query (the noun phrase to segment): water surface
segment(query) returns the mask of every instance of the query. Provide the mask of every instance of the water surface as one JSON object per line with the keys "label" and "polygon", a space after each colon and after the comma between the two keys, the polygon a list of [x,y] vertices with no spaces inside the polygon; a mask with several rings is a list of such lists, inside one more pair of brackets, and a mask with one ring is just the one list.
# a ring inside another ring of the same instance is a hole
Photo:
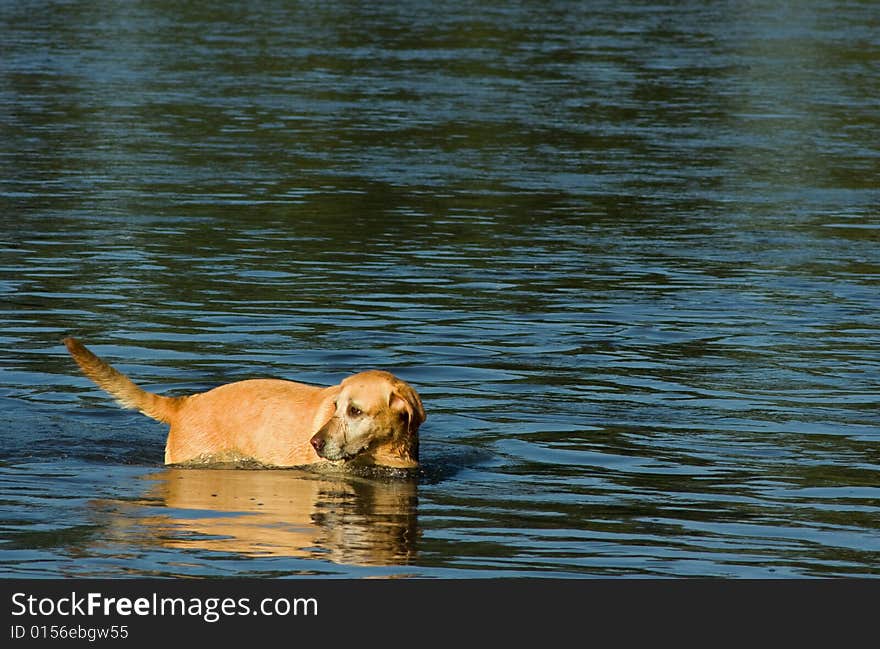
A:
{"label": "water surface", "polygon": [[[4,576],[709,576],[742,577],[875,576],[880,574],[880,182],[880,15],[874,3],[816,0],[802,3],[654,2],[386,3],[135,3],[109,9],[79,2],[0,3],[0,469],[0,567]],[[183,470],[162,467],[164,426],[116,406],[77,372],[59,340],[74,333],[149,390],[179,394],[264,375],[327,385],[368,366],[391,370],[418,388],[430,416],[422,429],[422,475],[413,482],[331,477],[299,471]]]}

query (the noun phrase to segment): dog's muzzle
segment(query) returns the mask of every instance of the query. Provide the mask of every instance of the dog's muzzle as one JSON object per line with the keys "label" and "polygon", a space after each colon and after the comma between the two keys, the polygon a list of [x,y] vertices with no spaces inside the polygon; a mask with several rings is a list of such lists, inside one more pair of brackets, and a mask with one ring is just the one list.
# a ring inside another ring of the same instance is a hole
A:
{"label": "dog's muzzle", "polygon": [[333,437],[338,432],[339,422],[334,419],[332,419],[311,437],[310,443],[319,457],[332,461],[348,459],[352,455],[346,452],[345,446],[346,442],[343,430],[343,443],[339,444]]}

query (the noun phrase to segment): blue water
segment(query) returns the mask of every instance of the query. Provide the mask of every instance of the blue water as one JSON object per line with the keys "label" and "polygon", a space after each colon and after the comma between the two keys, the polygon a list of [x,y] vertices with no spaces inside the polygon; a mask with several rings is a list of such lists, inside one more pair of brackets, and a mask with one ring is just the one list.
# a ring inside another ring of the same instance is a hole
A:
{"label": "blue water", "polygon": [[[0,573],[4,576],[702,576],[747,577],[877,576],[880,572],[880,204],[879,15],[873,4],[816,0],[806,3],[611,2],[322,4],[309,8],[271,2],[97,7],[82,3],[0,3],[0,143]],[[421,475],[412,481],[318,475],[304,471],[188,470],[163,468],[164,426],[118,407],[79,373],[59,341],[74,333],[149,390],[180,395],[259,375],[328,385],[369,366],[391,370],[417,387],[426,405]]]}

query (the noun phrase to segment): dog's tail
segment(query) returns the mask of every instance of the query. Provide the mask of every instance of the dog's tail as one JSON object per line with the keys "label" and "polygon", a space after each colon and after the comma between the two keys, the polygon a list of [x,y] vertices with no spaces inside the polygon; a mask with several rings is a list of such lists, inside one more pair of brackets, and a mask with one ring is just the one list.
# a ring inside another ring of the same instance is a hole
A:
{"label": "dog's tail", "polygon": [[114,397],[119,404],[126,408],[135,409],[154,419],[169,423],[178,409],[183,398],[167,397],[148,392],[135,385],[130,379],[94,354],[77,340],[68,336],[62,341],[85,375],[100,387]]}

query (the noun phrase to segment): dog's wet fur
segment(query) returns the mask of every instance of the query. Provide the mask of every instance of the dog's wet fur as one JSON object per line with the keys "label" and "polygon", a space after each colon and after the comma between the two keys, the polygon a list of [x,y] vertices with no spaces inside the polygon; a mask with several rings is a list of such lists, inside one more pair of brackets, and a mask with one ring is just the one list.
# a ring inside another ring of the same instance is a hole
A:
{"label": "dog's wet fur", "polygon": [[370,370],[351,375],[335,386],[321,387],[277,379],[253,379],[226,384],[205,392],[184,396],[168,397],[145,391],[74,338],[68,337],[62,341],[83,372],[124,407],[137,410],[170,426],[165,449],[165,463],[171,465],[231,465],[275,468],[301,466],[324,470],[340,470],[367,475],[371,472],[409,474],[419,467],[418,429],[427,418],[420,397],[410,385],[386,371]]}

